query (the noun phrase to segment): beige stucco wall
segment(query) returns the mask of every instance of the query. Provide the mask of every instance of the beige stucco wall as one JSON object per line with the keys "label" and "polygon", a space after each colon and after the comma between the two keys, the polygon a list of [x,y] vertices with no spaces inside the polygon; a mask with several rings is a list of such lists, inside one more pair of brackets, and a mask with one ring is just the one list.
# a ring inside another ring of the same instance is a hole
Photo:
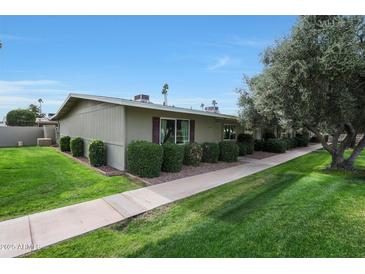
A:
{"label": "beige stucco wall", "polygon": [[218,142],[222,140],[223,136],[223,124],[236,124],[235,120],[222,119],[205,116],[186,114],[179,113],[138,108],[126,107],[126,120],[127,134],[126,136],[127,144],[134,140],[143,140],[152,141],[152,117],[161,117],[183,119],[188,119],[195,120],[195,142],[201,143],[202,142]]}
{"label": "beige stucco wall", "polygon": [[67,115],[60,120],[60,136],[80,137],[84,139],[85,147],[85,156],[88,156],[88,147],[90,142],[95,139],[102,140],[106,145],[107,162],[110,166],[124,171],[125,163],[125,131],[125,110],[124,106],[98,102],[83,100],[76,105]]}
{"label": "beige stucco wall", "polygon": [[130,107],[84,100],[78,103],[68,114],[59,121],[60,125],[60,136],[80,137],[84,139],[85,147],[85,156],[88,156],[88,145],[94,139],[100,139],[106,144],[107,154],[107,164],[120,170],[126,169],[126,145],[135,140],[143,140],[152,141],[152,117],[162,117],[182,119],[190,119],[195,120],[195,141],[199,143],[206,142],[220,142],[223,138],[223,124],[237,124],[236,120],[232,120],[195,115],[164,111],[152,110],[134,107]]}

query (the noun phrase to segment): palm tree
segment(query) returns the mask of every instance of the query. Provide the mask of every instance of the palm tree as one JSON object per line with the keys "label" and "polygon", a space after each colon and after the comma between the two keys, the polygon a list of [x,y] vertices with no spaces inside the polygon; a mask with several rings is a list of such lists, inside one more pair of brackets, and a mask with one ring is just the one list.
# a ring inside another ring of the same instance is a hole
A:
{"label": "palm tree", "polygon": [[167,107],[167,95],[169,87],[167,83],[166,82],[163,86],[162,91],[163,96],[164,94],[164,101],[163,105],[166,105]]}
{"label": "palm tree", "polygon": [[203,111],[204,109],[204,105],[205,107],[204,103],[200,103],[202,104],[200,106]]}
{"label": "palm tree", "polygon": [[41,108],[43,101],[40,97],[38,100],[39,106],[39,111],[41,115],[42,113],[42,108]]}
{"label": "palm tree", "polygon": [[215,108],[217,104],[218,104],[216,100],[214,100],[213,99],[212,104]]}

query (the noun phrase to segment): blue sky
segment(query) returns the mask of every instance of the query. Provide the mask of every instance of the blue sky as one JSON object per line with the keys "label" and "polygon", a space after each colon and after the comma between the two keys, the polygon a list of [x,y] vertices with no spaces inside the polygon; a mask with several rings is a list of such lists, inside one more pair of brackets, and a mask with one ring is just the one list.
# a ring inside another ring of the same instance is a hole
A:
{"label": "blue sky", "polygon": [[43,112],[55,112],[69,93],[73,92],[130,98],[134,95],[142,92],[151,96],[151,100],[156,103],[162,103],[161,87],[166,81],[169,85],[169,103],[178,106],[198,109],[202,102],[207,106],[214,98],[218,103],[221,113],[237,114],[237,95],[234,90],[242,86],[242,74],[255,75],[263,68],[260,62],[260,53],[269,45],[289,32],[296,20],[296,16],[52,16],[0,16],[0,39],[4,45],[0,52],[0,119],[10,110],[16,108],[25,108],[31,103],[35,103],[39,97],[44,101]]}

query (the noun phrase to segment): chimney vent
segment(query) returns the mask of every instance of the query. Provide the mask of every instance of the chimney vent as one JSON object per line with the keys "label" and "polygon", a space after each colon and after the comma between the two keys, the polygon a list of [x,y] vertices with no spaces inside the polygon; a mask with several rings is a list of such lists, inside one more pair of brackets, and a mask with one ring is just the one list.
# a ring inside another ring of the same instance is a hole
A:
{"label": "chimney vent", "polygon": [[136,101],[146,103],[150,103],[149,96],[150,95],[140,94],[139,95],[135,95],[134,97],[134,101]]}
{"label": "chimney vent", "polygon": [[205,107],[205,111],[215,113],[219,113],[219,107],[217,106],[207,106],[209,107]]}

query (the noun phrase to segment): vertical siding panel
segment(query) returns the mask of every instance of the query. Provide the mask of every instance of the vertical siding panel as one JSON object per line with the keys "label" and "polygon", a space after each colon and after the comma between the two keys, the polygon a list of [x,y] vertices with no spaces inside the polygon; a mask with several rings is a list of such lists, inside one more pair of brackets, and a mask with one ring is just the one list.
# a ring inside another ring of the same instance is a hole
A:
{"label": "vertical siding panel", "polygon": [[61,135],[68,135],[72,137],[81,136],[85,141],[85,148],[87,148],[90,140],[95,139],[99,139],[103,141],[107,144],[107,149],[109,154],[107,163],[119,169],[124,169],[124,154],[125,136],[122,130],[125,122],[123,113],[122,111],[124,107],[122,106],[84,100],[78,103],[60,122],[60,131]]}

